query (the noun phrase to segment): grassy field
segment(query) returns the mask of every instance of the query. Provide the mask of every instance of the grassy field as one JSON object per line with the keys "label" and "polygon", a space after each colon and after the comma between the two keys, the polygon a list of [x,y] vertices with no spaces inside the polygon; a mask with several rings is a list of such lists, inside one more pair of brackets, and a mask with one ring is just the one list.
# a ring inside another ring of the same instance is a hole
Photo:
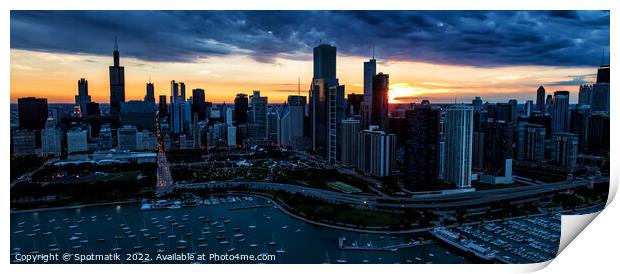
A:
{"label": "grassy field", "polygon": [[357,193],[361,193],[363,191],[355,187],[349,185],[343,182],[337,181],[329,181],[331,182],[327,182],[327,185],[332,188],[341,192],[349,194]]}

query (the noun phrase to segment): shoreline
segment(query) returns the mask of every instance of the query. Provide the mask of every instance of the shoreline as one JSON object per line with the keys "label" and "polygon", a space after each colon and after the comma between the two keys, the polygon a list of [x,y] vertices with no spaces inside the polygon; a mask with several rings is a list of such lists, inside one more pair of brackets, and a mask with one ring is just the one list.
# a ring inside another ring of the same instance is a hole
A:
{"label": "shoreline", "polygon": [[[214,193],[213,196],[221,196],[233,194],[243,196],[249,196],[266,200],[271,202],[276,209],[292,218],[314,225],[322,227],[358,233],[377,234],[410,234],[427,232],[435,226],[404,230],[383,230],[342,226],[312,220],[288,210],[285,203],[267,194],[248,192],[243,192],[230,190],[225,193]],[[91,207],[130,204],[139,203],[141,199],[131,199],[124,201],[108,202],[80,205],[72,205],[56,207],[18,210],[11,210],[9,214],[31,213],[71,209],[77,209]],[[576,210],[563,210],[556,212],[550,212],[496,219],[448,225],[443,227],[454,227],[466,225],[471,225],[508,220],[557,214],[566,215],[575,215],[573,214],[564,214],[574,212]],[[590,205],[585,208],[594,208],[600,205]]]}
{"label": "shoreline", "polygon": [[74,209],[78,209],[90,207],[106,206],[113,205],[129,204],[134,203],[139,203],[139,200],[135,199],[130,199],[130,200],[110,202],[105,202],[89,204],[77,205],[71,205],[54,207],[40,208],[27,209],[15,210],[10,210],[10,214],[31,213],[51,211],[59,210]]}

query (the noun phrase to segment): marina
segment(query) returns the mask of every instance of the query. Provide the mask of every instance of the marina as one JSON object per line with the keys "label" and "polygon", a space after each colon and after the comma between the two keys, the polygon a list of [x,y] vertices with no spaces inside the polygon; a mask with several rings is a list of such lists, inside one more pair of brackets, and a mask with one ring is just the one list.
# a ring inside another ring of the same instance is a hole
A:
{"label": "marina", "polygon": [[[213,196],[196,205],[187,207],[161,208],[157,210],[142,210],[143,203],[86,207],[11,214],[11,254],[33,254],[39,252],[107,253],[111,252],[152,254],[173,254],[177,252],[233,254],[275,254],[276,260],[264,263],[333,263],[345,261],[349,263],[469,263],[468,259],[458,254],[444,255],[447,249],[435,242],[408,248],[413,240],[418,241],[420,236],[430,241],[428,234],[390,235],[369,234],[345,231],[313,225],[291,217],[274,208],[272,202],[262,198],[230,196]],[[341,236],[352,242],[367,243],[383,247],[402,247],[394,251],[362,249],[356,250],[344,250],[339,247],[338,240]],[[443,254],[438,256],[428,254]],[[244,208],[235,210],[230,208]]]}

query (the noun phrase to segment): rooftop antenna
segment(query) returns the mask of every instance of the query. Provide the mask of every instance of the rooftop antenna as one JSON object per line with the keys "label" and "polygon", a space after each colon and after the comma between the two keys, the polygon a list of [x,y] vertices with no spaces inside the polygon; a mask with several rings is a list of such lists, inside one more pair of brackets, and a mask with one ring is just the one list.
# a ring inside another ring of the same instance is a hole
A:
{"label": "rooftop antenna", "polygon": [[151,75],[149,75],[149,83],[153,83],[151,81]]}
{"label": "rooftop antenna", "polygon": [[298,75],[298,96],[300,96],[300,78]]}
{"label": "rooftop antenna", "polygon": [[372,51],[372,59],[375,59],[375,47],[373,44]]}

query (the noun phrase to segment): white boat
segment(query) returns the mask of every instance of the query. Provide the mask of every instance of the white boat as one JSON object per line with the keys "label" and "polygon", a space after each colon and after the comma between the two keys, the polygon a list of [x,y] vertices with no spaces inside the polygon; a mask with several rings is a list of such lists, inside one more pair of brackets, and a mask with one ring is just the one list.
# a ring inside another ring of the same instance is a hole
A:
{"label": "white boat", "polygon": [[482,246],[470,240],[455,232],[450,231],[444,227],[436,227],[429,231],[432,235],[445,242],[465,252],[473,254],[478,257],[485,260],[490,261],[494,260],[496,256],[497,252],[491,249]]}

